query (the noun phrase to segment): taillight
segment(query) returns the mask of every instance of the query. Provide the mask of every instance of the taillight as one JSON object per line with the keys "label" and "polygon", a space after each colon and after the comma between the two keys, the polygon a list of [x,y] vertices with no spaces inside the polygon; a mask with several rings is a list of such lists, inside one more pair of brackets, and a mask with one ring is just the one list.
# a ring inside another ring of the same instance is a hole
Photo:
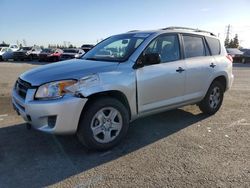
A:
{"label": "taillight", "polygon": [[229,59],[232,64],[233,60],[232,56],[228,54],[227,56],[226,54],[227,59]]}

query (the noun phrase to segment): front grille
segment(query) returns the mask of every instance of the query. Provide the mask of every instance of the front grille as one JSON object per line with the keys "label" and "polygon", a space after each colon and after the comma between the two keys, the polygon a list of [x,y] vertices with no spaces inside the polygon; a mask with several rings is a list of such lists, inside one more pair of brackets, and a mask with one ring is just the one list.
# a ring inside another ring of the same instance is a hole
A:
{"label": "front grille", "polygon": [[19,96],[24,99],[26,98],[27,90],[32,87],[31,84],[19,78],[18,78],[17,82],[16,80],[15,89],[16,91]]}

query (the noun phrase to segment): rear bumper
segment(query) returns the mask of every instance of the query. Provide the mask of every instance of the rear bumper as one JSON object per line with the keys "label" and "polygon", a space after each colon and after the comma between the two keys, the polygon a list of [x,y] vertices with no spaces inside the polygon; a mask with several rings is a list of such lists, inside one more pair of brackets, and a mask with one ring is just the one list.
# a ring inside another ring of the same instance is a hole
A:
{"label": "rear bumper", "polygon": [[232,86],[234,80],[234,76],[235,75],[231,74],[229,80],[228,79],[228,84],[226,90],[229,90]]}
{"label": "rear bumper", "polygon": [[24,120],[31,124],[33,128],[45,132],[55,134],[71,134],[75,133],[77,129],[80,116],[83,108],[88,99],[84,98],[79,98],[71,95],[62,97],[63,98],[52,100],[43,100],[37,101],[32,99],[35,93],[35,89],[29,89],[25,100],[23,99],[13,90],[12,95],[12,101],[14,109],[22,116]]}

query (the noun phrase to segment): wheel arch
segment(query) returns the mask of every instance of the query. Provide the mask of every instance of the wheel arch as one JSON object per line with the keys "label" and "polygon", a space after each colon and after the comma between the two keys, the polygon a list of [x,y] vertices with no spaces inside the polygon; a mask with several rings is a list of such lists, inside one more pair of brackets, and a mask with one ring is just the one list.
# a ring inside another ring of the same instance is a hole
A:
{"label": "wheel arch", "polygon": [[125,94],[120,91],[116,90],[108,90],[110,91],[106,91],[95,93],[92,94],[87,97],[88,99],[88,100],[84,107],[83,108],[82,113],[84,113],[84,112],[92,102],[98,98],[105,97],[110,97],[116,99],[122,103],[126,108],[128,111],[129,115],[129,119],[131,119],[131,111],[129,103]]}
{"label": "wheel arch", "polygon": [[224,92],[227,90],[228,86],[229,82],[228,84],[228,79],[226,75],[223,74],[219,74],[214,77],[209,79],[210,80],[206,85],[204,89],[203,96],[202,98],[204,98],[208,91],[210,87],[215,81],[219,81],[223,86]]}
{"label": "wheel arch", "polygon": [[228,84],[228,82],[226,76],[222,75],[215,77],[211,83],[210,85],[216,81],[220,82],[223,86],[225,88],[223,88],[225,92]]}

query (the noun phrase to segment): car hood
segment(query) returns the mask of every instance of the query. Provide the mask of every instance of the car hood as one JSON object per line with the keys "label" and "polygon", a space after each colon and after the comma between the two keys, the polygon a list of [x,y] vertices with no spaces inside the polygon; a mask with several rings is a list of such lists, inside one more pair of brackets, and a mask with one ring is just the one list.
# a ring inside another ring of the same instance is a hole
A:
{"label": "car hood", "polygon": [[29,82],[32,86],[39,86],[45,83],[46,83],[59,80],[72,79],[79,79],[85,76],[87,76],[91,74],[102,72],[106,72],[111,71],[117,68],[118,64],[119,63],[112,62],[94,61],[77,59],[73,59],[73,60],[64,61],[52,64],[46,65],[41,66],[28,71],[20,75],[20,78],[25,81]]}

